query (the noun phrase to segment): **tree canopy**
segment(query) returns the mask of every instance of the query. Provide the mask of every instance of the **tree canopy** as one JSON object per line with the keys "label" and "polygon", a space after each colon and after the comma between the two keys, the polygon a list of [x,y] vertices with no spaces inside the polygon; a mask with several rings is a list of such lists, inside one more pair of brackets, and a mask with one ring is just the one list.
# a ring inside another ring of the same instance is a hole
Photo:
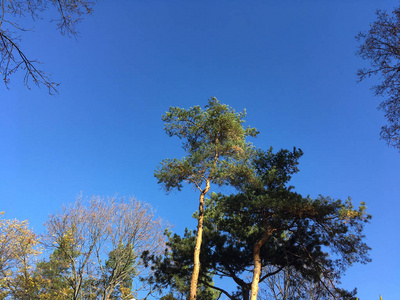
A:
{"label": "tree canopy", "polygon": [[132,199],[128,201],[114,198],[106,200],[100,197],[93,197],[88,200],[78,199],[76,203],[49,217],[45,225],[46,230],[41,239],[29,228],[26,221],[0,219],[0,299],[29,299],[36,300],[81,299],[94,300],[131,299],[140,292],[151,294],[155,291],[146,278],[152,274],[140,258],[143,252],[154,255],[160,254],[164,244],[161,220],[156,218],[150,206]]}
{"label": "tree canopy", "polygon": [[32,271],[31,267],[35,260],[41,253],[39,246],[40,239],[29,226],[27,221],[12,220],[8,219],[3,219],[4,212],[0,212],[0,299],[6,299],[10,297],[13,299],[22,299],[25,295],[29,295],[36,292],[42,282],[35,277]]}
{"label": "tree canopy", "polygon": [[254,151],[252,145],[246,142],[246,137],[258,135],[256,129],[243,127],[245,112],[236,113],[234,109],[225,104],[221,104],[216,98],[211,98],[203,111],[199,106],[186,109],[171,107],[162,118],[165,123],[165,131],[170,136],[176,136],[183,140],[183,149],[188,155],[181,159],[164,159],[155,172],[155,176],[167,191],[174,189],[180,190],[184,182],[188,182],[200,191],[199,203],[197,235],[194,253],[194,266],[192,275],[190,295],[191,300],[196,299],[198,275],[200,268],[200,252],[202,241],[205,195],[209,192],[211,184],[221,185],[228,184],[236,186],[244,180],[250,182],[253,171],[249,163]]}
{"label": "tree canopy", "polygon": [[[266,152],[260,151],[253,165],[257,171],[257,180],[250,186],[245,186],[242,192],[228,196],[214,193],[206,202],[204,221],[204,240],[200,257],[202,264],[200,270],[199,282],[203,285],[222,293],[230,299],[257,299],[258,291],[258,284],[289,268],[304,282],[322,286],[323,290],[318,293],[327,297],[353,299],[354,293],[345,291],[337,287],[337,283],[344,271],[355,262],[369,262],[368,253],[369,247],[364,243],[363,226],[370,218],[362,202],[358,210],[354,208],[350,199],[343,201],[320,196],[316,199],[299,196],[288,183],[292,175],[298,171],[297,160],[302,154],[301,150],[281,150],[274,154],[271,149]],[[169,235],[168,249],[163,257],[153,257],[154,279],[158,284],[175,288],[181,281],[185,282],[193,266],[193,248],[196,233],[187,230],[183,238],[178,235]],[[232,292],[214,284],[212,280],[213,276],[229,278],[237,285],[237,290]],[[249,275],[252,280],[248,281]]]}
{"label": "tree canopy", "polygon": [[358,78],[361,81],[373,75],[379,76],[379,83],[372,87],[376,95],[385,97],[378,108],[383,111],[387,121],[387,125],[382,126],[380,135],[382,139],[386,141],[388,145],[395,147],[400,151],[400,50],[400,7],[393,9],[392,14],[379,10],[376,13],[377,18],[371,25],[368,31],[359,33],[356,38],[361,43],[356,54],[370,63],[370,68],[362,68],[358,70]]}

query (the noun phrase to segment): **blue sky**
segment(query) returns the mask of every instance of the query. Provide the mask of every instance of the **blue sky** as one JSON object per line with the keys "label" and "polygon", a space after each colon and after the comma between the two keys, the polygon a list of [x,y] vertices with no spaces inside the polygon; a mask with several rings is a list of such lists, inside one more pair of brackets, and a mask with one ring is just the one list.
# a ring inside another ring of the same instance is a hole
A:
{"label": "blue sky", "polygon": [[37,21],[34,33],[24,34],[21,44],[27,55],[43,62],[42,68],[53,74],[53,79],[61,84],[58,96],[49,96],[45,88],[32,86],[30,91],[22,86],[22,73],[13,77],[9,90],[0,84],[0,210],[5,211],[7,218],[27,219],[39,233],[48,216],[80,195],[132,196],[152,204],[159,215],[174,226],[174,230],[181,233],[185,227],[195,228],[191,215],[197,208],[197,193],[189,188],[180,193],[164,194],[152,173],[163,158],[182,157],[179,139],[170,138],[164,133],[161,116],[170,106],[189,107],[196,105],[204,106],[212,95],[239,111],[247,109],[246,123],[260,130],[259,138],[251,140],[257,147],[266,149],[273,145],[274,149],[300,147],[305,153],[300,162],[300,171],[291,181],[299,193],[316,197],[320,194],[343,199],[351,196],[355,203],[365,201],[373,218],[366,230],[368,244],[372,247],[372,264],[353,266],[342,280],[345,288],[357,287],[360,299],[397,299],[400,292],[399,225],[398,220],[400,187],[399,180],[400,154],[379,140],[380,126],[384,124],[383,114],[376,109],[380,101],[369,89],[376,79],[357,84],[356,69],[367,64],[354,55],[357,47],[354,37],[360,30],[366,30],[374,19],[376,9],[392,9],[398,1],[370,0],[329,1],[325,0],[249,1],[230,0],[210,1],[159,1],[105,0],[97,3],[93,15],[86,17],[79,26],[80,35],[77,40],[63,37],[55,30],[56,25]]}

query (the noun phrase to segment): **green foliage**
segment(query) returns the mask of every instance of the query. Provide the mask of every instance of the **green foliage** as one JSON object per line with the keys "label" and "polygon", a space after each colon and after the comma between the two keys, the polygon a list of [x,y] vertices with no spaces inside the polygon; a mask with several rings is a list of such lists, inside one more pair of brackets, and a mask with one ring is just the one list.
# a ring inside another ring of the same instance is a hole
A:
{"label": "green foliage", "polygon": [[57,246],[47,261],[44,260],[37,263],[36,270],[37,274],[43,279],[43,283],[41,291],[41,299],[68,299],[72,298],[73,292],[72,288],[74,279],[71,261],[77,259],[81,254],[74,240],[72,231],[68,231],[62,236],[57,239]]}
{"label": "green foliage", "polygon": [[118,247],[110,252],[108,259],[105,263],[104,269],[105,273],[100,283],[100,290],[107,289],[107,287],[115,287],[113,291],[110,296],[110,299],[122,299],[129,294],[129,296],[133,285],[133,278],[137,275],[136,264],[136,255],[131,244],[124,246],[123,244],[119,244]]}
{"label": "green foliage", "polygon": [[168,294],[160,298],[160,300],[177,300],[179,299],[175,298],[173,294],[171,293]]}
{"label": "green foliage", "polygon": [[[81,285],[81,293],[85,299],[97,299],[104,296],[104,292],[112,288],[106,299],[121,299],[125,296],[130,295],[133,283],[133,278],[136,274],[135,264],[136,258],[132,245],[125,246],[121,244],[108,254],[108,258],[101,269],[104,273],[101,278],[97,278],[89,274],[83,278]],[[72,239],[68,235],[59,241],[59,245],[51,255],[48,261],[42,261],[37,263],[35,275],[41,278],[41,283],[39,295],[40,299],[73,299],[74,278],[73,271],[73,260],[79,259],[80,251],[75,250],[73,244]]]}
{"label": "green foliage", "polygon": [[367,253],[369,248],[363,241],[363,226],[371,218],[365,211],[365,204],[361,203],[359,209],[354,209],[350,198],[344,202],[321,196],[314,200],[309,197],[304,197],[292,191],[292,187],[287,185],[291,175],[297,172],[297,160],[302,155],[301,151],[294,149],[291,153],[286,150],[281,150],[276,154],[272,154],[271,150],[259,156],[254,162],[262,187],[257,186],[246,188],[243,193],[229,196],[213,195],[212,203],[215,207],[216,215],[211,217],[210,223],[219,225],[218,231],[226,232],[230,237],[229,243],[236,245],[236,241],[247,241],[248,251],[258,243],[263,241],[261,253],[263,266],[270,265],[278,267],[290,266],[296,269],[306,280],[317,281],[326,276],[337,280],[345,269],[357,261],[365,263],[369,261]]}
{"label": "green foliage", "polygon": [[198,222],[194,255],[193,269],[190,287],[190,300],[198,299],[196,295],[200,263],[200,251],[202,240],[204,209],[204,199],[212,184],[222,185],[227,184],[238,188],[243,181],[252,182],[254,178],[254,173],[251,164],[251,159],[254,154],[254,147],[245,141],[247,136],[257,136],[257,131],[253,128],[243,129],[245,113],[237,113],[227,105],[222,104],[215,98],[211,98],[203,111],[198,105],[187,110],[172,106],[163,118],[166,133],[170,136],[176,136],[183,140],[183,148],[188,155],[181,159],[164,159],[155,172],[155,176],[167,192],[173,189],[181,189],[185,181],[200,190]]}
{"label": "green foliage", "polygon": [[[274,266],[274,271],[269,272],[264,269],[260,282],[289,266],[306,281],[319,283],[323,280],[337,281],[345,270],[355,262],[369,262],[368,253],[369,247],[364,243],[363,226],[370,218],[363,203],[356,210],[350,199],[343,201],[320,196],[316,199],[304,197],[293,191],[293,187],[288,185],[292,175],[298,172],[298,160],[302,154],[301,150],[281,150],[274,154],[271,149],[266,152],[259,151],[253,163],[258,176],[251,184],[244,182],[241,188],[243,192],[228,196],[213,193],[210,199],[207,199],[204,220],[204,236],[201,252],[200,283],[223,293],[231,299],[247,299],[251,283],[247,279],[253,267],[253,255],[254,245],[264,237],[268,231],[273,233],[262,246],[260,253],[263,267]],[[153,258],[153,267],[156,271],[155,281],[162,285],[177,289],[179,280],[185,282],[193,264],[193,250],[196,232],[187,231],[183,237],[169,234],[168,249],[164,257]],[[227,277],[233,280],[239,288],[233,293],[211,284],[213,276]],[[347,299],[354,299],[354,294],[332,286],[320,292],[328,299],[333,295]]]}
{"label": "green foliage", "polygon": [[250,175],[249,160],[254,148],[244,140],[248,136],[256,137],[257,131],[253,128],[243,129],[245,112],[237,113],[230,107],[221,103],[215,98],[210,99],[204,111],[198,106],[187,109],[171,107],[162,118],[165,123],[165,131],[170,136],[176,136],[183,140],[183,148],[188,155],[181,159],[164,159],[155,172],[155,176],[168,192],[174,188],[180,190],[183,186],[183,182],[187,181],[198,188],[208,179],[213,183],[220,185],[229,184],[237,185],[238,177],[244,177]]}
{"label": "green foliage", "polygon": [[[187,299],[189,295],[189,289],[191,276],[193,268],[193,259],[194,247],[196,240],[196,236],[193,232],[186,229],[185,233],[183,238],[176,234],[172,234],[168,229],[165,233],[168,238],[167,246],[163,256],[152,256],[145,253],[141,256],[148,266],[150,264],[154,274],[150,278],[151,283],[157,288],[171,290],[171,293],[164,297],[176,297],[176,299]],[[197,299],[206,300],[217,299],[220,293],[211,287],[213,284],[212,280],[213,274],[209,272],[207,268],[202,268],[208,252],[204,251],[206,247],[203,244],[200,258],[202,269],[200,273]]]}

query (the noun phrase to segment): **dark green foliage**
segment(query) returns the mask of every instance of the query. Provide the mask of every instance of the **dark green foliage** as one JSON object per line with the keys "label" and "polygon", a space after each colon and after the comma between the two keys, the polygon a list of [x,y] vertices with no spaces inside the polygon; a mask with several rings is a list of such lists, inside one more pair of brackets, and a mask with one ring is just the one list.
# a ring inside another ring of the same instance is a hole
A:
{"label": "dark green foliage", "polygon": [[[254,163],[263,187],[247,188],[243,193],[229,196],[213,195],[212,203],[215,207],[214,211],[219,212],[210,220],[212,224],[220,224],[218,230],[228,233],[234,246],[237,241],[246,241],[249,250],[272,231],[272,235],[261,248],[262,266],[272,265],[278,267],[291,266],[299,272],[306,280],[317,281],[328,274],[334,279],[338,279],[344,270],[355,262],[369,262],[367,254],[369,248],[363,241],[363,224],[369,220],[370,216],[365,213],[365,206],[362,202],[358,210],[354,209],[350,199],[344,202],[321,196],[316,199],[306,198],[292,191],[292,187],[286,186],[292,175],[297,172],[297,160],[303,153],[299,150],[294,149],[292,153],[284,149],[274,155],[270,149],[267,153],[261,153]],[[328,253],[334,254],[334,260]]]}
{"label": "dark green foliage", "polygon": [[[261,249],[262,267],[272,266],[270,273],[265,267],[261,277],[260,282],[289,266],[305,281],[323,284],[324,279],[336,283],[345,270],[355,262],[367,263],[369,259],[367,255],[369,248],[364,242],[363,226],[371,217],[365,213],[365,205],[361,204],[360,209],[354,209],[350,199],[343,201],[320,196],[316,199],[302,196],[294,191],[288,184],[292,175],[298,172],[298,160],[302,154],[301,150],[281,150],[274,154],[271,149],[266,152],[260,151],[253,163],[258,176],[252,183],[244,182],[241,193],[229,196],[214,193],[206,202],[204,221],[204,236],[201,251],[201,265],[199,282],[221,292],[230,299],[248,299],[251,283],[247,278],[253,268],[253,246],[268,232],[273,232]],[[179,282],[184,282],[189,274],[193,263],[193,246],[195,242],[195,233],[187,230],[184,237],[169,234],[168,248],[164,257],[152,258],[156,272],[155,281],[162,285],[180,289]],[[235,293],[212,285],[213,276],[227,277],[232,279],[239,288]],[[352,293],[338,289],[334,285],[324,289],[326,297],[337,297],[343,299],[352,299]]]}
{"label": "dark green foliage", "polygon": [[[193,259],[194,247],[196,240],[196,236],[191,231],[186,230],[183,238],[176,234],[172,235],[170,231],[164,232],[168,238],[167,247],[164,252],[164,256],[149,256],[146,252],[141,256],[148,266],[150,263],[154,273],[149,280],[157,287],[171,289],[170,298],[173,294],[176,299],[187,299],[189,294],[190,281],[193,268]],[[204,300],[217,299],[221,293],[209,287],[213,285],[212,279],[213,275],[207,271],[209,269],[202,267],[205,265],[202,261],[207,261],[207,252],[203,251],[207,247],[202,245],[202,250],[200,255],[202,271],[200,272],[197,299]]]}
{"label": "dark green foliage", "polygon": [[160,298],[160,300],[179,300],[172,294],[174,293],[170,293]]}
{"label": "dark green foliage", "polygon": [[198,105],[187,110],[182,108],[172,107],[163,117],[166,133],[170,136],[176,136],[183,140],[183,148],[188,155],[181,159],[165,159],[155,172],[155,176],[167,192],[175,188],[179,190],[183,187],[183,182],[189,183],[200,191],[197,232],[196,233],[196,242],[193,246],[195,250],[193,254],[194,258],[193,263],[192,275],[190,283],[190,300],[198,299],[204,295],[204,290],[202,296],[196,297],[198,286],[200,263],[200,255],[202,242],[205,195],[209,192],[211,184],[223,185],[228,184],[235,187],[239,187],[243,181],[250,182],[254,181],[254,171],[251,165],[251,159],[255,153],[252,145],[246,142],[246,136],[256,136],[257,132],[254,128],[243,129],[245,112],[237,113],[229,106],[222,104],[215,98],[211,98],[203,111]]}

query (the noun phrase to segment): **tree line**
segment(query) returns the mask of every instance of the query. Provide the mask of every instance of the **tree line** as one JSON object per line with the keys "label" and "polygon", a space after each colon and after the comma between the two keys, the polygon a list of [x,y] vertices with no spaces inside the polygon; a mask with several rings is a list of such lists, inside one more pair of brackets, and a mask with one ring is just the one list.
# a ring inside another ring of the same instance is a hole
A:
{"label": "tree line", "polygon": [[[151,299],[191,299],[212,300],[224,297],[232,300],[285,299],[355,299],[356,290],[348,291],[339,287],[341,277],[348,267],[358,262],[367,264],[369,248],[366,244],[363,229],[371,217],[366,211],[365,202],[355,208],[350,198],[343,201],[326,196],[315,198],[301,195],[289,184],[292,176],[298,172],[298,161],[303,154],[300,149],[262,150],[247,141],[247,137],[255,137],[258,133],[255,128],[244,127],[246,112],[239,112],[211,97],[204,109],[199,106],[188,108],[171,107],[163,117],[166,134],[179,138],[187,155],[180,159],[164,159],[155,171],[155,176],[166,191],[180,190],[186,182],[198,190],[198,209],[193,215],[198,224],[196,229],[186,229],[183,236],[173,233],[154,212],[148,204],[131,199],[93,197],[89,199],[80,198],[74,203],[49,216],[44,225],[44,233],[39,235],[33,232],[26,221],[0,219],[0,299],[86,299]],[[231,194],[219,193],[213,188],[227,184],[235,191]],[[233,285],[237,288],[226,288]]]}
{"label": "tree line", "polygon": [[[315,199],[298,194],[290,183],[291,177],[299,171],[298,162],[303,153],[300,149],[258,149],[246,140],[250,137],[257,137],[256,128],[244,127],[245,112],[237,113],[234,109],[212,97],[203,110],[199,105],[188,109],[171,107],[163,117],[167,135],[179,138],[187,155],[182,159],[164,159],[155,172],[155,176],[166,191],[179,190],[187,183],[198,191],[198,209],[193,216],[197,221],[197,229],[187,228],[184,234],[180,235],[169,230],[155,214],[149,205],[132,199],[102,198],[79,199],[47,219],[44,234],[36,234],[25,221],[0,218],[0,299],[131,299],[140,295],[145,299],[152,297],[167,299],[252,299],[356,299],[356,290],[348,291],[340,288],[340,280],[347,268],[358,262],[366,264],[369,260],[363,229],[371,217],[366,211],[365,202],[355,207],[350,198],[341,200],[321,195]],[[24,81],[46,86],[50,93],[56,93],[57,84],[44,72],[38,69],[36,59],[28,58],[19,44],[17,31],[24,30],[19,18],[28,15],[34,20],[40,18],[40,14],[53,5],[58,13],[57,27],[63,35],[76,36],[76,25],[83,15],[91,13],[96,1],[42,1],[2,0],[0,8],[0,69],[4,83],[8,85],[11,77],[18,69],[25,72]],[[385,114],[388,123],[382,127],[381,136],[389,145],[399,148],[399,49],[400,7],[391,12],[377,11],[377,17],[368,30],[357,35],[360,44],[357,54],[371,63],[371,67],[358,70],[359,81],[378,74],[381,81],[373,87],[376,94],[385,97],[379,107]],[[229,195],[218,193],[212,187],[231,186],[236,191]],[[228,280],[236,287],[232,290],[225,287]]]}
{"label": "tree line", "polygon": [[27,221],[0,219],[0,299],[40,300],[89,299],[131,299],[141,290],[149,295],[155,291],[146,279],[151,275],[140,259],[140,255],[145,251],[154,255],[160,254],[164,244],[163,232],[164,228],[162,221],[156,217],[152,209],[148,204],[132,199],[127,200],[114,198],[106,199],[96,196],[86,200],[80,198],[73,204],[65,207],[59,212],[50,216],[44,225],[45,233],[38,235],[30,228]]}

